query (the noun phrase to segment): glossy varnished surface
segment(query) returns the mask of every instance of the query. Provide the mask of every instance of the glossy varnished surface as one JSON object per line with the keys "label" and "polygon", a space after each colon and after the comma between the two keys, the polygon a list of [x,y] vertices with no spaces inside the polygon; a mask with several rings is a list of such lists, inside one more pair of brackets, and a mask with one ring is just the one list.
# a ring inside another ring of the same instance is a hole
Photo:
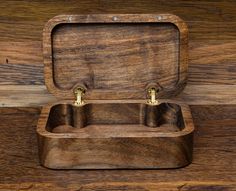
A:
{"label": "glossy varnished surface", "polygon": [[79,170],[49,170],[39,165],[37,146],[36,126],[40,111],[40,108],[4,108],[0,109],[0,117],[1,121],[0,126],[0,148],[1,152],[0,163],[1,167],[0,176],[0,188],[4,190],[14,190],[18,189],[39,190],[78,190],[81,186],[85,190],[107,190],[111,189],[122,190],[149,190],[151,191],[159,189],[164,190],[177,190],[181,188],[183,190],[218,190],[235,190],[236,173],[235,154],[236,137],[235,136],[236,114],[235,105],[229,106],[215,106],[192,106],[191,108],[196,128],[194,147],[194,156],[192,164],[182,169],[162,170],[136,170],[132,171],[128,170],[93,170],[89,171]]}

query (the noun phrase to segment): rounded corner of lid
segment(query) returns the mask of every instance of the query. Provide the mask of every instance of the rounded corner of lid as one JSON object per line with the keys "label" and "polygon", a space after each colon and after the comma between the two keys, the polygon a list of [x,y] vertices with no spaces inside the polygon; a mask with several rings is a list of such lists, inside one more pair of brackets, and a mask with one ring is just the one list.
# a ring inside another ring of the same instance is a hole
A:
{"label": "rounded corner of lid", "polygon": [[52,32],[55,27],[60,24],[69,22],[69,21],[72,16],[73,15],[66,15],[62,14],[64,15],[57,15],[48,20],[45,24],[43,30],[43,39],[48,36],[51,35]]}
{"label": "rounded corner of lid", "polygon": [[165,14],[162,14],[167,17],[167,20],[173,24],[178,28],[181,33],[188,33],[189,29],[188,31],[188,26],[186,22],[180,17],[174,14],[169,13]]}

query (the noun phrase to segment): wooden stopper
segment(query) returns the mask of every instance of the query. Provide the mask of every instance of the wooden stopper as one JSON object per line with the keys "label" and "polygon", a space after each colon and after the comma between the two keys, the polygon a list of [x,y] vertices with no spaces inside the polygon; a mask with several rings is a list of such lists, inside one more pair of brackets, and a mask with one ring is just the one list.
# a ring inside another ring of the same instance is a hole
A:
{"label": "wooden stopper", "polygon": [[85,113],[85,107],[83,106],[78,106],[80,107],[74,106],[73,109],[73,126],[76,128],[82,128],[86,126],[87,124],[87,119]]}
{"label": "wooden stopper", "polygon": [[146,110],[145,122],[146,126],[151,127],[158,127],[160,123],[161,113],[158,105],[147,105]]}

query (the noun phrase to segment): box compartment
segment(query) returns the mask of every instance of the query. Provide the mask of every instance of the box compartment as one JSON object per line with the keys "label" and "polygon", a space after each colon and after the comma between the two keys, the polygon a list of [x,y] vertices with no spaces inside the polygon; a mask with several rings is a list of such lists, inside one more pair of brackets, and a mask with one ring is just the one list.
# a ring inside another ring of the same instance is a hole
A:
{"label": "box compartment", "polygon": [[[39,143],[39,154],[40,162],[43,166],[54,169],[137,169],[178,168],[190,164],[192,160],[193,138],[194,127],[189,107],[181,102],[177,103],[171,99],[185,88],[187,80],[187,68],[188,32],[186,24],[176,16],[168,14],[121,14],[113,15],[109,14],[103,15],[61,15],[53,18],[46,24],[43,35],[43,43],[45,83],[49,91],[60,100],[56,103],[44,106],[38,122],[37,131]],[[75,102],[75,91],[78,87],[87,92],[82,96],[82,91],[77,96],[77,101],[83,98],[83,102]],[[149,92],[150,88],[155,91],[151,98]],[[78,105],[74,103],[82,103]]]}

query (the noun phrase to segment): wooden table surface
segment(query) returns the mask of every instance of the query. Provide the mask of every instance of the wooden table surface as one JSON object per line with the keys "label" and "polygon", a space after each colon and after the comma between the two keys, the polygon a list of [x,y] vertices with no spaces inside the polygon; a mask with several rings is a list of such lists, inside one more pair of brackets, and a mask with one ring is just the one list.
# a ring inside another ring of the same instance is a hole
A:
{"label": "wooden table surface", "polygon": [[[232,0],[202,1],[186,0],[131,0],[127,1],[117,0],[104,1],[98,0],[70,0],[64,1],[44,0],[9,0],[0,2],[0,107],[0,190],[81,190],[111,190],[115,191],[122,190],[146,191],[151,190],[194,190],[198,191],[211,190],[236,190],[236,66],[236,1]],[[50,170],[40,166],[38,158],[36,132],[36,126],[42,105],[56,100],[53,96],[48,93],[44,85],[42,47],[42,31],[45,23],[51,18],[59,14],[94,14],[96,13],[171,13],[180,16],[187,24],[189,28],[189,77],[187,86],[177,99],[191,105],[196,130],[194,140],[194,150],[193,163],[185,168],[172,170],[56,170]]]}
{"label": "wooden table surface", "polygon": [[133,190],[137,191],[154,190],[236,190],[236,105],[212,105],[210,106],[191,106],[193,116],[196,129],[194,140],[194,152],[193,163],[185,168],[170,170],[53,170],[47,169],[39,165],[38,153],[37,151],[36,126],[41,107],[15,108],[4,108],[0,109],[0,133],[1,137],[0,142],[0,149],[1,153],[0,162],[0,190],[83,190]]}

